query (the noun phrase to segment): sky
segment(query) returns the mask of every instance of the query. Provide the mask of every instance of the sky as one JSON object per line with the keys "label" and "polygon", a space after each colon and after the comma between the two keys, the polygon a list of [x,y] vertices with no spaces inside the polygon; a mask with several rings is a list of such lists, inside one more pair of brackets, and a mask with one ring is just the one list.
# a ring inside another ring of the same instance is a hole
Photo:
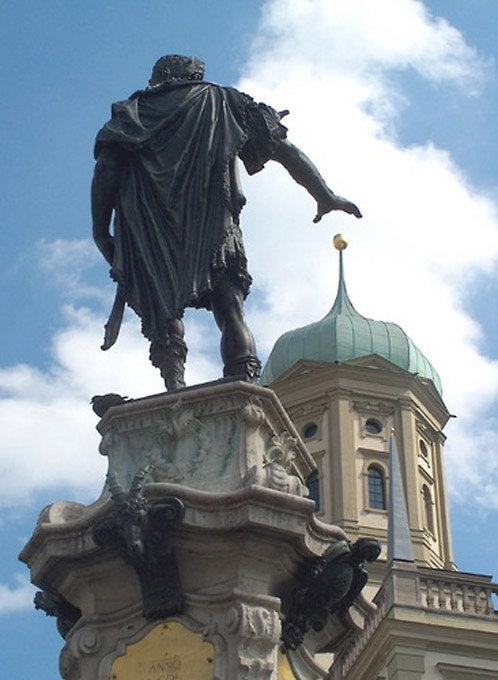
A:
{"label": "sky", "polygon": [[[5,677],[56,679],[61,640],[52,621],[33,609],[28,569],[16,560],[43,506],[61,498],[90,503],[101,493],[106,463],[98,453],[97,419],[89,406],[91,395],[114,391],[134,398],[164,390],[158,373],[147,363],[148,346],[131,311],[115,348],[101,353],[102,330],[115,292],[105,263],[91,241],[89,192],[93,166],[93,137],[110,115],[110,105],[145,85],[155,59],[165,53],[193,54],[206,60],[208,80],[235,86],[278,109],[288,109],[289,138],[311,157],[333,190],[355,201],[365,214],[361,222],[342,214],[331,214],[314,226],[314,202],[276,163],[243,182],[248,201],[241,220],[254,284],[246,310],[263,361],[282,332],[323,318],[334,300],[338,263],[331,241],[336,232],[346,233],[351,243],[344,256],[349,295],[361,315],[399,323],[440,372],[446,405],[453,416],[447,427],[446,459],[456,562],[461,570],[493,574],[498,556],[494,532],[498,516],[498,314],[498,144],[495,131],[498,114],[497,44],[498,4],[492,0],[277,0],[228,1],[108,0],[19,0],[0,9],[0,70],[5,98],[0,109],[2,241],[0,275],[2,350],[0,357],[0,489],[2,559],[0,565],[0,666]],[[219,377],[218,333],[208,312],[196,311],[186,315],[190,351],[187,376],[190,385]]]}

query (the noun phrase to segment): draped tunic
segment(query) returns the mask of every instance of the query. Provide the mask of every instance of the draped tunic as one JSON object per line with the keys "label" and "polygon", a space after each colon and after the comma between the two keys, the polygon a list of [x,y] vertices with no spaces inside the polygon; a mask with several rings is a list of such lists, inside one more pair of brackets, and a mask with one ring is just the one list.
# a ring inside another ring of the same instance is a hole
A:
{"label": "draped tunic", "polygon": [[111,119],[96,136],[95,157],[106,147],[112,147],[119,160],[119,184],[114,206],[114,258],[110,274],[119,284],[121,295],[141,318],[143,334],[151,340],[166,339],[171,319],[181,317],[186,307],[210,307],[209,297],[222,275],[230,276],[247,296],[251,282],[239,227],[239,215],[245,201],[237,176],[236,157],[240,156],[248,173],[253,174],[262,169],[287,132],[275,110],[234,89],[202,81],[167,82],[136,93],[127,100],[113,104]]}

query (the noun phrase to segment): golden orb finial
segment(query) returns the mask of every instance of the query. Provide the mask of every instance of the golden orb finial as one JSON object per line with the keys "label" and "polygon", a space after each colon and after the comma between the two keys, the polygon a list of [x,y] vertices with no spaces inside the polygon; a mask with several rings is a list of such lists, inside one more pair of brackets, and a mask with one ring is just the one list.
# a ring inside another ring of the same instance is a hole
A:
{"label": "golden orb finial", "polygon": [[339,233],[334,236],[333,240],[333,244],[336,249],[340,251],[341,251],[347,248],[348,244],[348,240],[343,234]]}

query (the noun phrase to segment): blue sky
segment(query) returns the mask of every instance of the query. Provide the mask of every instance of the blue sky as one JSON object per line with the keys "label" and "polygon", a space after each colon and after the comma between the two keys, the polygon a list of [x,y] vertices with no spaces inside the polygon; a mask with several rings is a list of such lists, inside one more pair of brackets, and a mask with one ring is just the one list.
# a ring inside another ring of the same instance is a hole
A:
{"label": "blue sky", "polygon": [[[154,60],[163,53],[195,54],[207,61],[209,79],[239,87],[280,109],[289,108],[290,137],[313,158],[334,190],[356,200],[366,216],[360,224],[337,214],[313,227],[314,203],[277,167],[244,182],[249,201],[242,218],[254,285],[247,312],[263,358],[281,332],[322,317],[331,305],[338,270],[331,238],[338,231],[347,231],[351,244],[346,254],[347,286],[355,306],[364,316],[398,322],[440,370],[447,407],[458,416],[448,427],[447,463],[457,564],[463,570],[494,573],[498,550],[488,536],[498,518],[498,361],[496,300],[498,296],[498,178],[496,36],[498,5],[490,0],[432,0],[424,4],[413,0],[337,0],[201,1],[118,0],[79,2],[19,0],[2,8],[0,25],[4,100],[0,111],[3,238],[0,295],[3,325],[0,365],[0,452],[3,558],[0,565],[0,663],[6,678],[58,677],[57,663],[61,642],[53,621],[32,610],[26,568],[15,560],[43,505],[64,498],[89,502],[99,495],[105,469],[97,451],[96,419],[87,403],[93,394],[114,391],[136,396],[162,390],[160,379],[147,364],[147,348],[130,313],[118,345],[105,355],[99,352],[102,328],[114,292],[104,263],[90,241],[89,190],[93,165],[92,148],[95,134],[109,116],[110,105],[146,83]],[[209,315],[200,312],[187,316],[190,348],[189,382],[218,377],[217,334]]]}

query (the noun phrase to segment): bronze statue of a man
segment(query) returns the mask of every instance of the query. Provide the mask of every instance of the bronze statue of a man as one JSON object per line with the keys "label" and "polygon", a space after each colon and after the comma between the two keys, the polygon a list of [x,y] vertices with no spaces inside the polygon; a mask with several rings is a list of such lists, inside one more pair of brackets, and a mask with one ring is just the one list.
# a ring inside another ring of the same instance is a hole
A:
{"label": "bronze statue of a man", "polygon": [[[178,55],[167,55],[156,62],[147,88],[134,93],[129,99],[112,105],[112,119],[97,134],[95,149],[96,163],[92,188],[93,233],[96,244],[111,266],[111,276],[118,284],[116,299],[106,330],[103,349],[108,349],[117,339],[125,302],[141,317],[143,334],[151,341],[150,359],[159,369],[169,391],[184,386],[184,366],[187,352],[182,317],[186,307],[202,307],[212,310],[221,332],[221,351],[225,376],[243,375],[252,380],[258,379],[260,365],[253,337],[245,321],[243,305],[251,284],[239,226],[239,216],[245,200],[238,177],[237,157],[241,159],[249,175],[260,171],[268,160],[278,161],[316,199],[317,207],[316,223],[328,211],[341,210],[361,218],[357,206],[331,192],[308,157],[286,139],[287,130],[279,121],[286,112],[280,113],[233,88],[220,86],[204,80],[204,63],[197,59]],[[111,219],[114,211],[114,235],[111,234]]]}

